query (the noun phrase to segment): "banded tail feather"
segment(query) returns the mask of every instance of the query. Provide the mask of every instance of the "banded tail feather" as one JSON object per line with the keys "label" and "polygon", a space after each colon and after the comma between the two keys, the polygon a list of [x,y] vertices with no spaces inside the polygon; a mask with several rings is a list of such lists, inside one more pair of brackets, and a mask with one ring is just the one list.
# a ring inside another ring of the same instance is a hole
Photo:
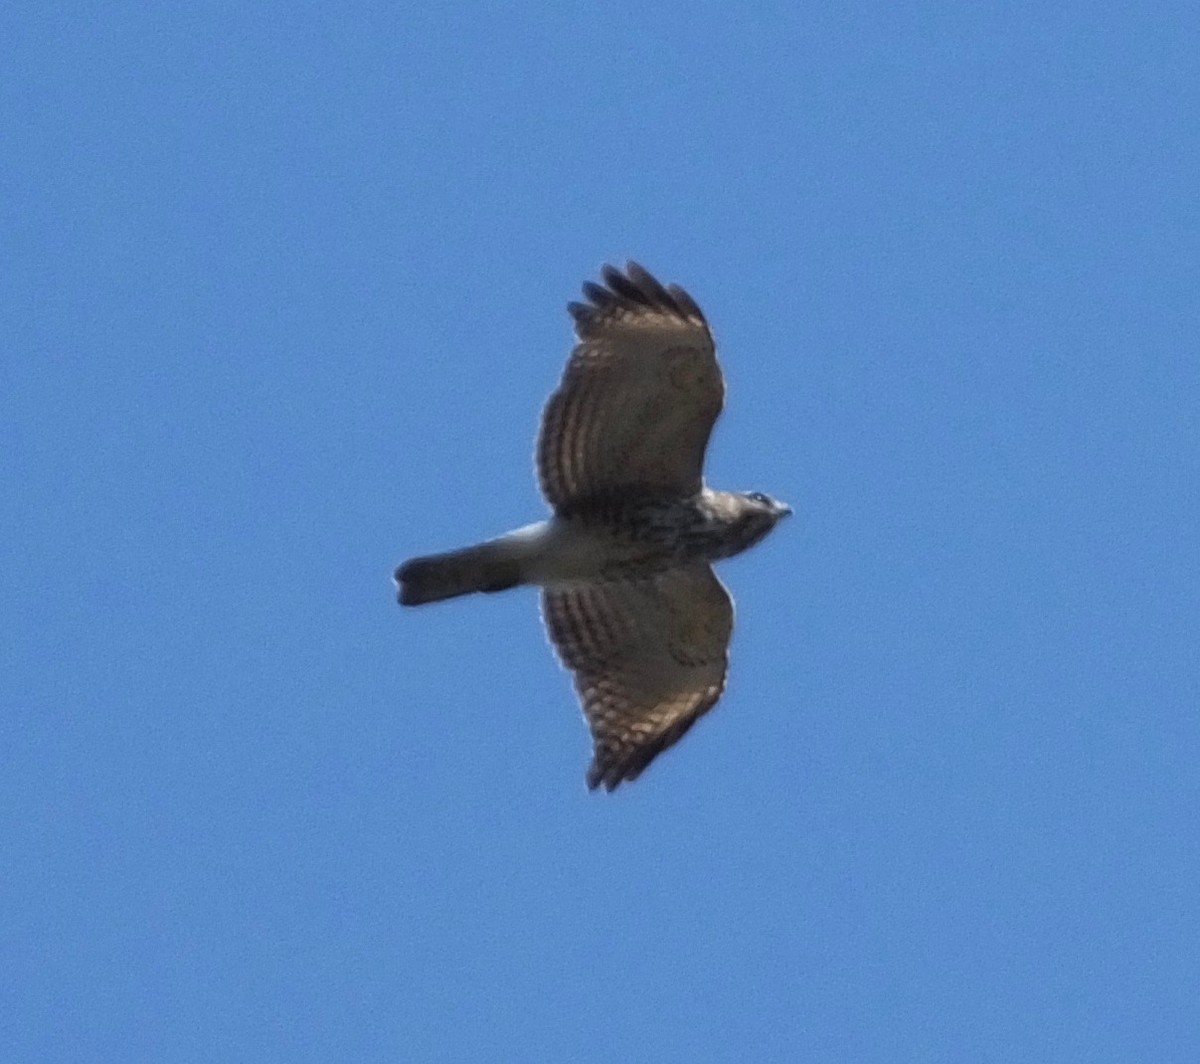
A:
{"label": "banded tail feather", "polygon": [[398,600],[403,605],[419,605],[444,600],[476,592],[494,592],[508,589],[522,583],[522,563],[511,549],[497,542],[490,542],[450,552],[411,559],[396,569],[394,577],[398,591]]}

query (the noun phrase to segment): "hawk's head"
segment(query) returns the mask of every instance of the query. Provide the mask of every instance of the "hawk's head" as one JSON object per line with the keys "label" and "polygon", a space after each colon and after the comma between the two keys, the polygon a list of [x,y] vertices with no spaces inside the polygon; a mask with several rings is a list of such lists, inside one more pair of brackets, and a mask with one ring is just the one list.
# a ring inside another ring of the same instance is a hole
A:
{"label": "hawk's head", "polygon": [[771,530],[780,519],[791,514],[792,510],[790,506],[761,492],[738,493],[742,504],[738,518],[738,523],[749,531],[752,536],[747,546],[757,542]]}
{"label": "hawk's head", "polygon": [[761,492],[751,492],[749,493],[738,493],[738,497],[745,503],[745,512],[759,514],[770,518],[772,525],[781,518],[789,515],[793,512],[790,506]]}
{"label": "hawk's head", "polygon": [[724,549],[721,555],[727,557],[745,550],[758,542],[769,533],[780,519],[792,513],[789,506],[760,492],[741,493],[731,492],[709,492],[709,504],[714,519],[723,529]]}

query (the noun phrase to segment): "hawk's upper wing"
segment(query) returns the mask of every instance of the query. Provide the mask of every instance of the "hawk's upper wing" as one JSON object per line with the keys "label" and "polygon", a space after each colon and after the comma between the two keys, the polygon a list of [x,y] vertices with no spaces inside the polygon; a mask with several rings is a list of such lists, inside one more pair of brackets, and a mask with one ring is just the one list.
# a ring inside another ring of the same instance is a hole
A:
{"label": "hawk's upper wing", "polygon": [[695,300],[677,286],[664,287],[636,263],[629,262],[624,273],[608,265],[601,270],[606,287],[588,282],[582,288],[589,302],[568,304],[580,341],[571,353],[561,384],[545,408],[537,452],[538,473],[543,493],[556,509],[566,508],[575,500],[633,490],[679,498],[693,494],[700,489],[705,447],[723,402],[724,386],[711,333]]}
{"label": "hawk's upper wing", "polygon": [[610,791],[624,780],[634,780],[659,753],[674,743],[718,700],[724,688],[733,616],[732,600],[709,565],[701,563],[643,579],[544,589],[543,613],[548,632],[563,663],[575,673],[575,682],[594,740],[594,758],[587,775],[589,789],[602,784]]}

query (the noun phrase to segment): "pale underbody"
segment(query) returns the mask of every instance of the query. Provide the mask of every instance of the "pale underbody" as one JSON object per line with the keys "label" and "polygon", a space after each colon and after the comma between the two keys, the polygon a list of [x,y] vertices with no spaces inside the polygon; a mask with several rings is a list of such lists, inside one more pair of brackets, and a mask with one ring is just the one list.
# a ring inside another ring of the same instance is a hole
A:
{"label": "pale underbody", "polygon": [[649,575],[700,560],[712,562],[743,550],[767,531],[774,519],[748,523],[741,535],[730,536],[730,525],[735,523],[728,511],[729,494],[705,489],[690,500],[642,505],[633,521],[628,513],[616,515],[586,510],[575,516],[558,516],[522,527],[481,545],[518,563],[523,583],[549,587]]}

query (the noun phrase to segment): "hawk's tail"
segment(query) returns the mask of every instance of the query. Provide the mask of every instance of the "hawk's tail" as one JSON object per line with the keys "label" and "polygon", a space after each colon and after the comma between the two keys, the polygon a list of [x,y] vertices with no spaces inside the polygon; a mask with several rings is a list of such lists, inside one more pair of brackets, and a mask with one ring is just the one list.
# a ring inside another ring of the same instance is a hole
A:
{"label": "hawk's tail", "polygon": [[507,545],[496,542],[489,542],[447,553],[415,558],[404,563],[394,572],[399,602],[404,605],[417,605],[443,600],[475,592],[493,592],[508,589],[522,582],[522,562]]}

